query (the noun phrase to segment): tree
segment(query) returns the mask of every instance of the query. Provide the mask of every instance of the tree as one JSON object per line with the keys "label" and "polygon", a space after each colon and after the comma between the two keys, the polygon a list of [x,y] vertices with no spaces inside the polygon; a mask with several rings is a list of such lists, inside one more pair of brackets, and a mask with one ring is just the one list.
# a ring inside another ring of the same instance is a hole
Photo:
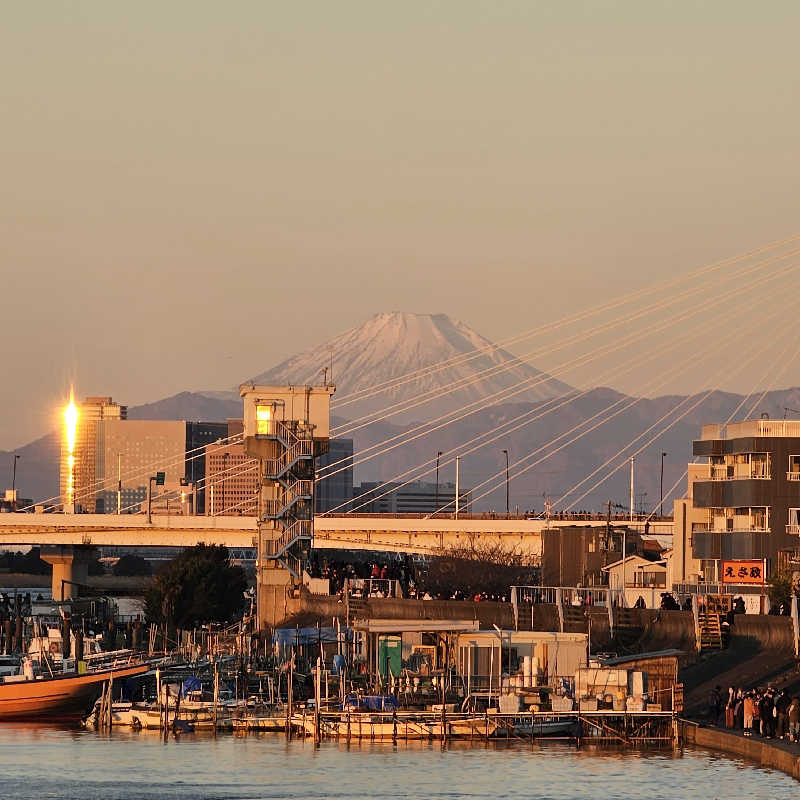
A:
{"label": "tree", "polygon": [[468,597],[483,593],[499,597],[508,596],[512,585],[524,585],[538,582],[538,569],[535,565],[536,559],[523,553],[518,549],[506,547],[498,542],[486,541],[468,535],[463,544],[442,549],[417,572],[417,586],[435,596],[449,597],[458,592]]}
{"label": "tree", "polygon": [[792,589],[792,572],[785,570],[780,572],[776,572],[771,575],[768,581],[767,591],[770,601],[771,607],[779,607],[782,603],[786,606],[789,606]]}
{"label": "tree", "polygon": [[17,573],[41,575],[51,573],[51,566],[40,559],[40,547],[35,547],[30,549],[27,553],[7,551],[0,555],[0,567],[6,567],[10,573]]}
{"label": "tree", "polygon": [[188,628],[211,622],[228,622],[241,610],[244,600],[243,594],[247,587],[245,572],[241,567],[230,565],[227,547],[200,543],[194,547],[185,549],[157,575],[146,595],[145,612],[149,622],[162,623],[178,628]]}
{"label": "tree", "polygon": [[113,574],[116,576],[148,576],[152,575],[152,568],[149,562],[140,556],[132,554],[126,554],[121,557],[113,567]]}

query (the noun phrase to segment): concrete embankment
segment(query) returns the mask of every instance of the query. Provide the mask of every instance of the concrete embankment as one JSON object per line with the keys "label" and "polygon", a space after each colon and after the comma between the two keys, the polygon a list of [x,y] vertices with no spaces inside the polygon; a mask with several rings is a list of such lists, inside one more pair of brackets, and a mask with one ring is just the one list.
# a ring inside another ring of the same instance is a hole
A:
{"label": "concrete embankment", "polygon": [[687,714],[702,715],[705,711],[711,691],[717,685],[725,691],[731,686],[739,688],[755,688],[769,684],[784,685],[792,683],[798,677],[794,653],[792,620],[787,617],[759,615],[737,615],[732,629],[728,648],[710,655],[706,655],[695,663],[687,665],[681,672],[680,678],[686,685],[685,706]]}
{"label": "concrete embankment", "polygon": [[717,728],[703,727],[689,721],[681,721],[681,736],[684,743],[716,750],[752,761],[761,766],[782,771],[800,780],[800,746],[781,742],[765,741],[755,737],[745,737],[739,734]]}

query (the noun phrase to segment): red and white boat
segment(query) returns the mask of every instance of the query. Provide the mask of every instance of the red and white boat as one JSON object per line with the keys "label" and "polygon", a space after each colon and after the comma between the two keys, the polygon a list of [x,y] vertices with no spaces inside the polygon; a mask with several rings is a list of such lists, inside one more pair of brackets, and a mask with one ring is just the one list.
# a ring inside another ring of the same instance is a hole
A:
{"label": "red and white boat", "polygon": [[80,674],[76,673],[57,674],[53,677],[38,677],[10,676],[0,680],[0,721],[15,720],[71,721],[81,719],[90,709],[100,693],[103,683],[111,679],[115,681],[144,674],[150,667],[144,663],[137,663],[117,665]]}

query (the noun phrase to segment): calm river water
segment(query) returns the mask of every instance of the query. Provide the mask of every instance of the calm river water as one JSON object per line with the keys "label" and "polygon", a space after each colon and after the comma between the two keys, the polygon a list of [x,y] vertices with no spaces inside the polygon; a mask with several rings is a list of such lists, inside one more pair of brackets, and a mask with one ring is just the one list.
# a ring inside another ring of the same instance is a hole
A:
{"label": "calm river water", "polygon": [[111,736],[84,731],[0,724],[0,796],[19,800],[55,798],[86,800],[112,800],[192,798],[455,798],[536,798],[540,800],[623,800],[668,798],[773,800],[798,796],[800,787],[791,777],[700,750],[646,752],[577,751],[565,744],[454,744],[444,750],[437,744],[347,746],[328,742],[316,750],[312,744],[296,741],[289,744],[279,735],[199,737],[191,735],[164,743],[155,734],[114,732]]}

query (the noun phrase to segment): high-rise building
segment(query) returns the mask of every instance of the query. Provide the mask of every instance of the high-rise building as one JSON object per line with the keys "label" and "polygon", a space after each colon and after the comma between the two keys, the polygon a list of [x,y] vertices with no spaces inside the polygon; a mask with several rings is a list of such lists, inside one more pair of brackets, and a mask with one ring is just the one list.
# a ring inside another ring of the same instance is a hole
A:
{"label": "high-rise building", "polygon": [[329,443],[329,450],[317,459],[317,481],[315,485],[315,513],[322,513],[334,510],[344,513],[350,510],[353,497],[353,440],[345,438],[330,438]]}
{"label": "high-rise building", "polygon": [[[233,435],[229,423],[211,422],[186,422],[186,469],[185,474],[186,480],[196,488],[194,506],[194,513],[201,514],[206,513],[206,446]],[[241,434],[241,425],[238,431],[233,431]]]}
{"label": "high-rise building", "polygon": [[[386,482],[363,482],[354,492],[352,508],[356,515],[359,511],[363,513],[428,514],[441,510],[442,513],[451,514],[455,511],[455,484],[450,482],[439,484],[438,489],[435,483],[418,481],[405,484]],[[459,511],[469,513],[473,494],[469,491],[459,491]]]}
{"label": "high-rise building", "polygon": [[206,447],[205,472],[205,514],[214,516],[225,515],[256,515],[258,507],[258,495],[260,483],[257,461],[246,454],[242,443],[220,445],[212,443]]}
{"label": "high-rise building", "polygon": [[[97,448],[96,453],[97,477],[102,483],[97,487],[95,507],[97,513],[116,513],[118,502],[120,510],[126,513],[137,513],[147,498],[149,479],[159,472],[164,472],[165,486],[179,486],[182,481],[186,482],[186,462],[185,449],[188,423],[182,421],[130,420],[119,419],[115,420],[104,420],[97,425]],[[159,492],[154,488],[154,495],[163,494],[164,490]]]}
{"label": "high-rise building", "polygon": [[[97,467],[98,439],[98,427],[100,423],[109,420],[125,420],[127,416],[127,407],[114,403],[112,397],[88,397],[78,406],[77,422],[74,445],[72,450],[73,462],[71,471],[68,459],[69,453],[66,427],[62,432],[60,466],[60,493],[63,505],[72,504],[90,513],[96,512],[96,497],[99,477]],[[69,490],[70,472],[72,472],[72,495]]]}

